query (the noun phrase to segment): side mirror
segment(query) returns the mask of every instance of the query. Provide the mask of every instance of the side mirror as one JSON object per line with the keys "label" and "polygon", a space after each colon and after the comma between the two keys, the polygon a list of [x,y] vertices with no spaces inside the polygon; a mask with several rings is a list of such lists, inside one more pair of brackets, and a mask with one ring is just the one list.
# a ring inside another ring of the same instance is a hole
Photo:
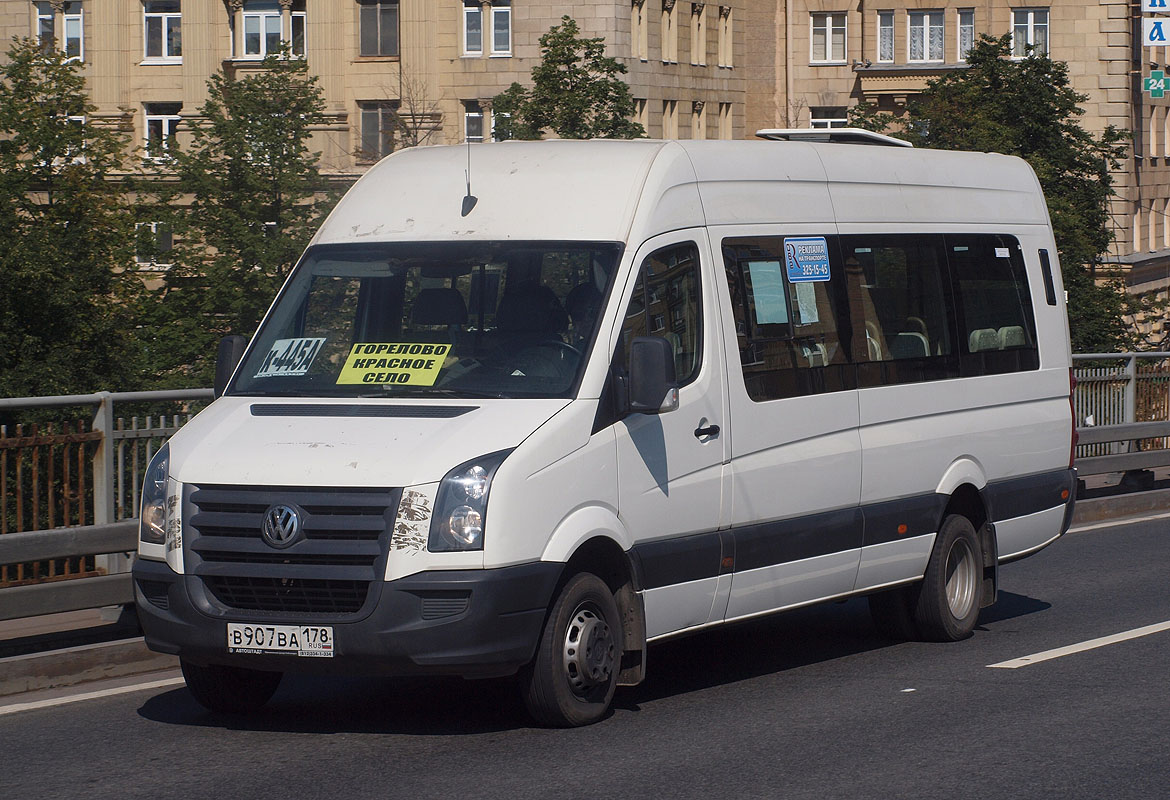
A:
{"label": "side mirror", "polygon": [[222,396],[231,377],[243,356],[247,343],[245,337],[237,335],[230,335],[222,338],[218,346],[215,371],[214,392],[214,399]]}
{"label": "side mirror", "polygon": [[679,405],[678,388],[675,372],[674,355],[670,343],[662,337],[636,337],[631,344],[628,374],[629,410],[634,413],[657,414],[676,410]]}

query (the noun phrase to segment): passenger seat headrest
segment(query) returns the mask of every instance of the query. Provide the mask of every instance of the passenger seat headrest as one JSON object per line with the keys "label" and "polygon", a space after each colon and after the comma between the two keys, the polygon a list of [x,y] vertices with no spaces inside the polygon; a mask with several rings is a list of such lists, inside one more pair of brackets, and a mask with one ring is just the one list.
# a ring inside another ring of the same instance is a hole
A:
{"label": "passenger seat headrest", "polygon": [[501,298],[496,317],[496,326],[500,331],[509,332],[555,334],[563,333],[567,328],[567,314],[553,290],[546,286],[532,283],[527,283],[504,294]]}
{"label": "passenger seat headrest", "polygon": [[414,302],[411,313],[411,320],[413,325],[463,325],[469,320],[467,308],[461,293],[455,288],[427,288],[420,291]]}

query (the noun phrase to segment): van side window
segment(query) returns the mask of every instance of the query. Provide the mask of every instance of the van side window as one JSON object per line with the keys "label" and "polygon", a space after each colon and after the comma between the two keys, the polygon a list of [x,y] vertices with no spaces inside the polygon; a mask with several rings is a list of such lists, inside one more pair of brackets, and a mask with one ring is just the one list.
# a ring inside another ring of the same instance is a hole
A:
{"label": "van side window", "polygon": [[938,235],[866,234],[841,236],[841,246],[848,289],[850,315],[854,322],[854,359],[859,365],[858,384],[863,387],[958,377],[959,364],[954,343],[954,327],[943,237]]}
{"label": "van side window", "polygon": [[[731,300],[744,379],[749,396],[756,402],[854,388],[854,378],[847,351],[849,327],[838,318],[843,296],[844,278],[836,251],[835,237],[794,236],[725,239],[722,244],[726,279]],[[797,261],[806,257],[811,276],[791,279],[786,248],[798,252]]]}
{"label": "van side window", "polygon": [[955,287],[963,376],[1004,373],[1038,368],[1039,364],[1034,317],[1021,248],[1015,237],[984,234],[980,235],[946,235],[947,252]]}
{"label": "van side window", "polygon": [[675,358],[676,378],[681,386],[691,382],[697,375],[700,363],[702,322],[698,247],[693,243],[688,242],[661,249],[646,257],[641,266],[632,297],[622,324],[622,363],[627,364],[632,340],[639,336],[659,336],[671,343]]}

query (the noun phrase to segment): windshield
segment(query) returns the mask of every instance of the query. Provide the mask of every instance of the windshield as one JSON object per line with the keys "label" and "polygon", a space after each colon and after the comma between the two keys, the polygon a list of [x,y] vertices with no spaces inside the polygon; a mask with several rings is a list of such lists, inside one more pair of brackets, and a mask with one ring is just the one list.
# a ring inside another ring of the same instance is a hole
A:
{"label": "windshield", "polygon": [[397,397],[412,396],[569,397],[573,392],[594,337],[596,324],[621,254],[621,245],[607,243],[521,242],[447,242],[320,246],[309,251],[282,292],[235,377],[229,394],[284,396]]}

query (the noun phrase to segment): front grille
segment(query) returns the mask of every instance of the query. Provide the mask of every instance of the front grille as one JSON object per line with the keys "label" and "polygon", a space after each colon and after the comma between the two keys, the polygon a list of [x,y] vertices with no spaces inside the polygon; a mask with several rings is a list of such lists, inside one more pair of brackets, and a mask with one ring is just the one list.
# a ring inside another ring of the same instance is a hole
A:
{"label": "front grille", "polygon": [[204,579],[205,585],[222,604],[235,609],[293,614],[353,614],[360,610],[366,601],[369,583],[361,581],[236,577],[210,577]]}
{"label": "front grille", "polygon": [[[400,490],[386,489],[218,486],[197,485],[188,487],[185,503],[185,552],[190,571],[202,584],[212,606],[218,606],[221,613],[234,610],[282,615],[318,615],[341,616],[358,614],[370,601],[371,589],[383,576]],[[260,534],[265,512],[273,505],[289,505],[301,510],[304,537],[286,549],[272,548]]]}

